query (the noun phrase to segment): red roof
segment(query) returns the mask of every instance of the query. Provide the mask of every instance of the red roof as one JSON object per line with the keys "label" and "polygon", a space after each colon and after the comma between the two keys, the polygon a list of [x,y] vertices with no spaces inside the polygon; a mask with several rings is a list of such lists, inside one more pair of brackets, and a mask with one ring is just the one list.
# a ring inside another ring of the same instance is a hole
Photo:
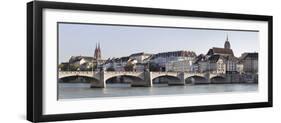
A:
{"label": "red roof", "polygon": [[232,49],[223,48],[219,48],[213,47],[215,48],[210,49],[207,54],[208,55],[212,55],[223,54],[230,55],[234,55]]}

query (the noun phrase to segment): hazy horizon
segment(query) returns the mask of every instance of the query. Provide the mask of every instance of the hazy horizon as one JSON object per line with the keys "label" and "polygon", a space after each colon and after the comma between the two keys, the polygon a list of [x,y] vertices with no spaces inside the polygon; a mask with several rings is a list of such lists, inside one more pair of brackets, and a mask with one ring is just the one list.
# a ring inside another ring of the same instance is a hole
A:
{"label": "hazy horizon", "polygon": [[197,55],[202,54],[206,54],[209,49],[213,47],[219,47],[223,48],[226,37],[228,34],[228,39],[230,43],[235,56],[238,57],[245,52],[259,52],[259,47],[258,32],[252,31],[216,30],[204,29],[170,28],[125,26],[109,25],[81,24],[59,23],[58,34],[59,38],[59,63],[63,62],[68,61],[71,56],[93,56],[96,45],[99,41],[101,47],[101,51],[102,59],[106,59],[114,57],[118,57],[127,56],[131,54],[136,53],[142,52],[154,54],[162,52],[179,51],[179,50],[194,51]]}

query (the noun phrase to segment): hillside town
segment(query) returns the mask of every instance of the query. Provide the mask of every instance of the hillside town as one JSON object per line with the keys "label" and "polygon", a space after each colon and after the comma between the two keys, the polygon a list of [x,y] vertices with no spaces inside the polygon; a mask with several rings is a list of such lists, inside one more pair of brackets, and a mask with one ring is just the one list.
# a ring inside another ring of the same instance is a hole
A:
{"label": "hillside town", "polygon": [[202,73],[211,73],[231,75],[235,81],[249,81],[258,82],[258,52],[248,52],[242,53],[239,57],[235,56],[230,43],[227,36],[223,47],[213,47],[208,50],[205,54],[197,54],[193,51],[189,51],[183,50],[178,51],[162,52],[153,54],[144,52],[129,54],[131,55],[116,58],[114,57],[106,59],[102,59],[102,54],[100,44],[96,44],[96,47],[93,56],[71,56],[68,62],[63,62],[58,65],[60,71],[142,71],[165,72],[179,72]]}

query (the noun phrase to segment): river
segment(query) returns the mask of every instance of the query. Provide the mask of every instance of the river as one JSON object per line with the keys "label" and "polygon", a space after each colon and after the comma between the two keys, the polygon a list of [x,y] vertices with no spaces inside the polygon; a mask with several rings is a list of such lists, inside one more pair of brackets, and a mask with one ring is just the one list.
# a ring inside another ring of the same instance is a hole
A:
{"label": "river", "polygon": [[69,99],[90,98],[111,97],[137,96],[161,95],[183,94],[194,94],[213,93],[234,92],[247,92],[258,91],[258,84],[202,84],[196,85],[174,86],[170,86],[163,84],[156,84],[155,83],[153,87],[132,87],[131,88],[129,84],[107,84],[107,88],[90,88],[90,84],[88,83],[59,83],[58,93],[59,99]]}

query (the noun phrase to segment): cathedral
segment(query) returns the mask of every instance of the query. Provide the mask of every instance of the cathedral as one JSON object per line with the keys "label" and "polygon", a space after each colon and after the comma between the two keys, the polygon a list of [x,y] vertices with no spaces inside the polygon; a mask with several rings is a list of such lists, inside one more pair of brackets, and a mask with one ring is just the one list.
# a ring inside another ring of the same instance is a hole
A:
{"label": "cathedral", "polygon": [[[209,68],[204,68],[208,71],[210,71],[218,73],[224,73],[222,74],[229,73],[235,73],[236,71],[236,65],[238,61],[238,58],[235,57],[229,41],[228,38],[228,36],[226,36],[226,41],[225,39],[224,48],[214,47],[210,49],[209,50],[206,55],[207,57],[207,59],[206,59],[209,64]],[[203,71],[205,71],[204,69]]]}
{"label": "cathedral", "polygon": [[94,54],[94,62],[96,65],[96,69],[98,70],[102,70],[103,68],[102,67],[104,66],[102,66],[105,62],[105,60],[102,60],[101,53],[100,43],[97,43],[96,46]]}
{"label": "cathedral", "polygon": [[101,60],[101,53],[100,44],[98,44],[100,43],[96,44],[96,46],[94,54],[94,59],[97,60]]}
{"label": "cathedral", "polygon": [[224,46],[225,49],[231,49],[230,42],[228,40],[228,36],[227,34],[226,40]]}
{"label": "cathedral", "polygon": [[212,47],[214,48],[209,49],[208,53],[206,54],[210,56],[212,55],[216,55],[229,56],[234,56],[234,54],[231,48],[230,41],[229,43],[228,37],[227,35],[226,40],[224,46],[224,48]]}

